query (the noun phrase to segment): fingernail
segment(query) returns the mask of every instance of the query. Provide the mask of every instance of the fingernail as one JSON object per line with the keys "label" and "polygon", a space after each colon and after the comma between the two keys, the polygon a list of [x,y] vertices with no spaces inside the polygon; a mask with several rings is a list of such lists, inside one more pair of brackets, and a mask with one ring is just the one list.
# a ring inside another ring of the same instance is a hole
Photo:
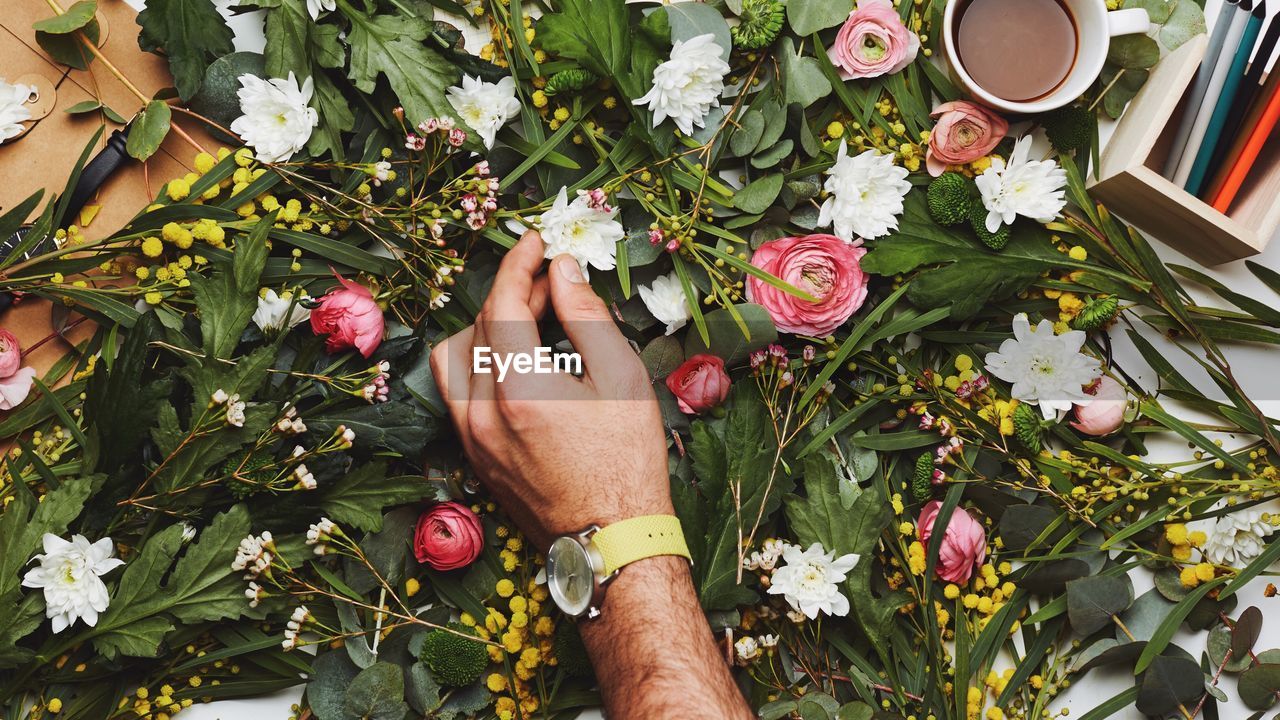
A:
{"label": "fingernail", "polygon": [[571,283],[580,284],[586,281],[576,260],[570,257],[565,257],[559,261],[559,269],[563,277]]}

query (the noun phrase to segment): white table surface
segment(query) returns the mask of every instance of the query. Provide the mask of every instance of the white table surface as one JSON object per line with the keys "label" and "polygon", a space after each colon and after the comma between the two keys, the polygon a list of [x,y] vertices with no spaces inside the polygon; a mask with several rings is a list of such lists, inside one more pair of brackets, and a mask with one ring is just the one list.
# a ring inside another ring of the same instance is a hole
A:
{"label": "white table surface", "polygon": [[[1280,383],[1276,383],[1278,352],[1273,346],[1232,347],[1227,354],[1241,384],[1262,409],[1272,417],[1280,415]],[[285,720],[292,714],[290,707],[302,695],[301,687],[255,699],[223,701],[183,710],[180,720]],[[1053,709],[1070,708],[1070,717],[1079,717],[1092,707],[1132,685],[1133,681],[1128,671],[1103,668],[1092,671],[1054,702]],[[1256,604],[1268,618],[1257,646],[1260,650],[1280,646],[1280,620],[1270,616],[1280,605],[1280,598],[1267,599],[1261,596],[1267,580],[1259,579],[1238,593],[1240,609]],[[1274,294],[1257,280],[1241,261],[1202,270],[1238,292],[1271,303],[1279,302]],[[238,50],[261,51],[265,43],[259,12],[229,18]],[[1113,336],[1117,361],[1140,383],[1154,388],[1154,377],[1133,347],[1119,333]],[[1224,675],[1220,683],[1234,702],[1219,706],[1220,720],[1244,720],[1252,713],[1235,700],[1235,676]],[[1174,641],[1199,658],[1207,634],[1183,631]],[[1280,272],[1280,237],[1253,261]],[[1186,444],[1171,441],[1165,444],[1151,443],[1152,456],[1184,457]],[[1199,375],[1193,362],[1174,349],[1167,357],[1194,382]],[[1157,242],[1154,248],[1167,261],[1198,267],[1196,262]],[[1150,574],[1140,570],[1133,573],[1136,596],[1151,588]],[[488,40],[468,32],[468,47],[475,49]],[[1137,720],[1143,717],[1131,707],[1114,717]],[[1221,0],[1207,0],[1207,16],[1212,19]],[[599,720],[600,714],[591,711],[583,715],[584,720]],[[234,0],[215,0],[221,9],[234,4]],[[140,10],[146,0],[125,0]],[[1112,128],[1103,127],[1104,143]],[[1155,342],[1162,342],[1158,336],[1147,335]],[[1203,299],[1210,300],[1213,296],[1205,292]],[[1212,387],[1206,377],[1203,387]]]}

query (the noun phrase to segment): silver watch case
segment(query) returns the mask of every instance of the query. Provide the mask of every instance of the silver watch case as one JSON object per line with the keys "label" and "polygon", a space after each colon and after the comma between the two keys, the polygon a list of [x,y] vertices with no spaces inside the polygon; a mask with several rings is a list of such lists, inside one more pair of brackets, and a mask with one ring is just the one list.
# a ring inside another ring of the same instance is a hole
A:
{"label": "silver watch case", "polygon": [[[547,554],[547,573],[549,593],[559,609],[567,615],[577,618],[593,619],[600,616],[606,586],[619,574],[619,569],[606,575],[604,560],[591,538],[602,528],[593,524],[582,532],[557,538],[553,543]],[[576,607],[562,594],[559,583],[554,582],[557,560],[564,552],[573,552],[582,553],[591,570],[593,578],[593,587],[590,601],[583,607]]]}

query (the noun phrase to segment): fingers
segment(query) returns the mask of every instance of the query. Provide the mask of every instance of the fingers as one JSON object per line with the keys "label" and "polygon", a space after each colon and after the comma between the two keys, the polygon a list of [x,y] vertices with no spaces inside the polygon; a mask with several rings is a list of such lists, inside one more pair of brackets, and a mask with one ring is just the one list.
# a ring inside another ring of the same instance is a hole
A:
{"label": "fingers", "polygon": [[496,353],[509,354],[532,351],[540,342],[535,314],[531,306],[535,285],[534,279],[543,261],[543,244],[537,232],[529,230],[502,260],[488,297],[477,320],[486,341]]}
{"label": "fingers", "polygon": [[616,326],[605,305],[586,281],[575,259],[568,255],[560,255],[553,259],[549,272],[552,306],[574,348],[583,358],[586,374],[598,388],[602,381],[607,384],[630,382],[640,366],[633,349]]}
{"label": "fingers", "polygon": [[434,379],[454,423],[460,435],[466,435],[470,397],[471,354],[474,340],[474,327],[468,327],[439,344],[431,351],[430,362]]}

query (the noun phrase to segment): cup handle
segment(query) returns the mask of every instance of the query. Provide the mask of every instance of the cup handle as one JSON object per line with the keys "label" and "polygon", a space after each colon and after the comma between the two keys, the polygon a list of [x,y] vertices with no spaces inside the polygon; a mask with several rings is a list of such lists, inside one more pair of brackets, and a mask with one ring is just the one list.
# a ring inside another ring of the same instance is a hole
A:
{"label": "cup handle", "polygon": [[1114,36],[1145,33],[1150,29],[1150,19],[1145,8],[1130,8],[1112,11],[1107,13],[1108,31],[1110,36]]}

